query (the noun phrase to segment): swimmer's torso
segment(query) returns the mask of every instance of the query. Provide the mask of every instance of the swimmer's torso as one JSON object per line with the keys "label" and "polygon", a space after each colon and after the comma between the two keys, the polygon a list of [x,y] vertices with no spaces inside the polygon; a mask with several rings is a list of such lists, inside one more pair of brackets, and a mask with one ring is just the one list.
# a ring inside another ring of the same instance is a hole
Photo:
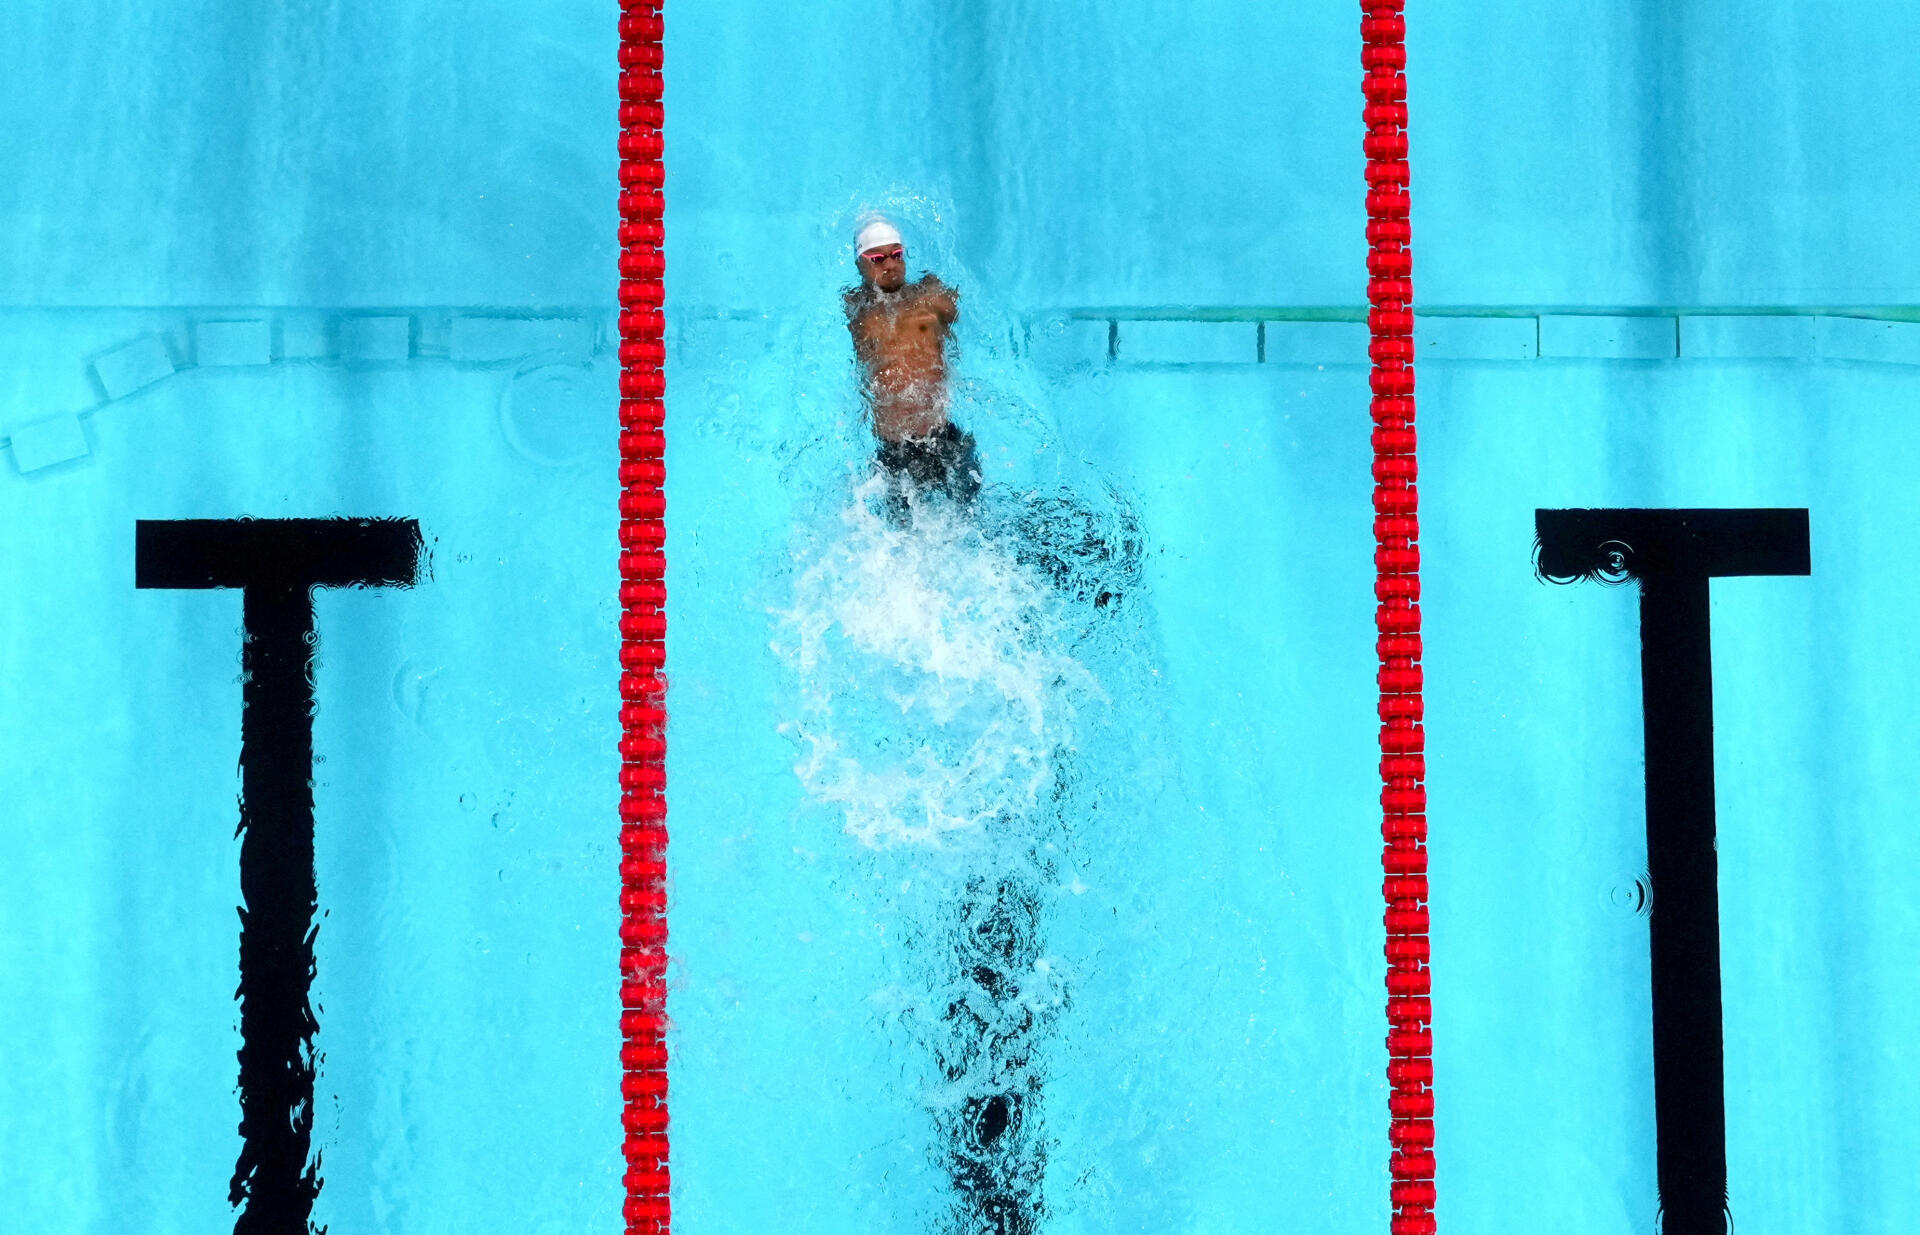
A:
{"label": "swimmer's torso", "polygon": [[930,274],[893,294],[882,294],[849,302],[850,326],[857,356],[864,370],[876,435],[886,442],[926,437],[946,423],[946,342],[950,327],[957,315],[957,296]]}

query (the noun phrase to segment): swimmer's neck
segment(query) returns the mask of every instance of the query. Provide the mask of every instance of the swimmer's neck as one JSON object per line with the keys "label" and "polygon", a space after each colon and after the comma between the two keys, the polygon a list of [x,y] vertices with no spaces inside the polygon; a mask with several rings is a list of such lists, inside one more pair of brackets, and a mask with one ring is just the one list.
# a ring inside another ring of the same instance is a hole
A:
{"label": "swimmer's neck", "polygon": [[919,298],[922,291],[916,284],[908,283],[899,288],[890,290],[872,284],[865,288],[865,310],[890,313],[904,307],[911,302]]}

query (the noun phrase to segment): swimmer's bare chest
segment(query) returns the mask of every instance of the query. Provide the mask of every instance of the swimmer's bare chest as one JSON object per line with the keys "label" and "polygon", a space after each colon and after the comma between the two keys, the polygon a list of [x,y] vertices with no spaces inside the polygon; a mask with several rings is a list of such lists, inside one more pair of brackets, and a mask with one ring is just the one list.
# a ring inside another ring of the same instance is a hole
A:
{"label": "swimmer's bare chest", "polygon": [[911,302],[901,307],[870,307],[852,325],[858,352],[876,384],[944,377],[947,324],[933,305],[922,302]]}
{"label": "swimmer's bare chest", "polygon": [[895,441],[930,434],[946,423],[946,340],[956,310],[951,292],[936,286],[901,302],[870,305],[849,323],[864,374],[876,433],[883,440]]}

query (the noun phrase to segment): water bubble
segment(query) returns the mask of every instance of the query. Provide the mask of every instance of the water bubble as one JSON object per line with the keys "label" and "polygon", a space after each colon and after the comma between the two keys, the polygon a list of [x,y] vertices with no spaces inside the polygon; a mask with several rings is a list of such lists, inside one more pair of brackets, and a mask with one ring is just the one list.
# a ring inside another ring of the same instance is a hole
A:
{"label": "water bubble", "polygon": [[1631,546],[1622,541],[1608,540],[1597,547],[1596,580],[1607,585],[1617,586],[1626,583],[1633,577],[1635,554]]}
{"label": "water bubble", "polygon": [[501,398],[499,414],[502,431],[515,452],[532,462],[547,466],[570,466],[592,456],[611,428],[611,409],[617,402],[616,371],[608,364],[583,365],[529,362],[511,376]]}
{"label": "water bubble", "polygon": [[1617,916],[1645,919],[1651,914],[1653,894],[1650,875],[1644,871],[1632,877],[1612,884],[1606,891],[1605,900],[1608,910]]}

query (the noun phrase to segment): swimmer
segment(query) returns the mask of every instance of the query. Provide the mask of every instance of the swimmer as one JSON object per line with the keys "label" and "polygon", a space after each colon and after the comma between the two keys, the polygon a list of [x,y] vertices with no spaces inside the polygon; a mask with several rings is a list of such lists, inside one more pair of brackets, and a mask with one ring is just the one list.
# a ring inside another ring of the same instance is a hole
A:
{"label": "swimmer", "polygon": [[890,509],[898,522],[906,515],[908,491],[940,492],[962,505],[971,503],[981,484],[974,438],[953,424],[948,416],[947,341],[958,314],[958,293],[930,272],[910,284],[907,279],[906,252],[899,231],[883,217],[869,216],[857,234],[855,246],[861,283],[843,294],[843,302],[878,445],[877,464],[889,480]]}
{"label": "swimmer", "polygon": [[[936,1117],[954,1190],[956,1228],[970,1235],[1033,1235],[1041,1219],[1046,1140],[1038,1122],[1041,1091],[1036,1053],[1043,1026],[1015,997],[1039,958],[1040,894],[1017,878],[975,878],[968,881],[943,967],[963,975],[971,997],[951,1000],[944,1016],[952,1036],[953,1054],[939,1061],[949,1084],[983,1072],[994,1081]],[[887,481],[887,516],[898,527],[910,522],[910,498],[941,494],[961,507],[970,507],[982,486],[975,439],[949,420],[947,343],[958,314],[958,293],[929,272],[910,284],[901,233],[883,217],[869,216],[854,242],[861,283],[843,294],[845,310],[877,444],[876,465]]]}

